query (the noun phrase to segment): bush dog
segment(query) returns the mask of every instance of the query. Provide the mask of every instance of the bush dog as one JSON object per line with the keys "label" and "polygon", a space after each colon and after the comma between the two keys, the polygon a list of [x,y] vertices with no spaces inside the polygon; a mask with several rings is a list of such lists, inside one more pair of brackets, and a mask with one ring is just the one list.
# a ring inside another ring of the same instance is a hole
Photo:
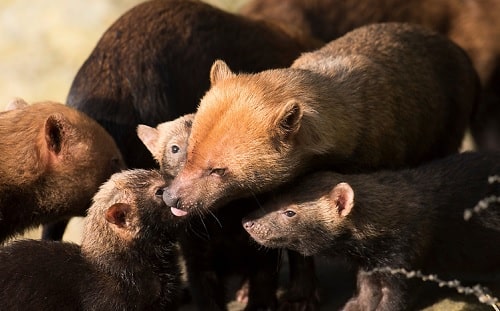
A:
{"label": "bush dog", "polygon": [[0,166],[0,243],[11,237],[22,232],[31,227],[75,216],[84,216],[93,196],[97,191],[100,185],[114,173],[125,167],[122,157],[111,136],[96,122],[83,113],[65,105],[53,102],[40,102],[29,105],[20,98],[8,106],[8,110],[0,113],[0,150],[3,156]]}
{"label": "bush dog", "polygon": [[84,231],[81,247],[76,244],[66,242],[19,240],[0,248],[0,273],[2,280],[0,295],[3,310],[18,310],[21,306],[25,310],[177,310],[180,293],[180,271],[175,243],[176,229],[172,216],[161,197],[162,189],[168,184],[158,172],[145,170],[130,170],[114,174],[99,190],[85,220]]}
{"label": "bush dog", "polygon": [[441,0],[367,0],[355,1],[333,0],[251,0],[240,10],[240,14],[292,27],[306,36],[312,36],[327,42],[337,38],[354,29],[368,24],[384,22],[405,22],[419,24],[445,35],[465,50],[471,59],[482,83],[483,89],[483,101],[472,120],[471,131],[478,148],[500,150],[500,90],[500,18],[500,1],[495,0],[469,1]]}

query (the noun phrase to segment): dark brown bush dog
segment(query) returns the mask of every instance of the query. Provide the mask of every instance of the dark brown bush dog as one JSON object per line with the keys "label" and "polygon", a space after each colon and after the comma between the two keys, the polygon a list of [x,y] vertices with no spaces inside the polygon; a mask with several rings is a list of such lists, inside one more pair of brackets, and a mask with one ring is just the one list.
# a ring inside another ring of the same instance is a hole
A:
{"label": "dark brown bush dog", "polygon": [[136,135],[137,124],[155,125],[195,111],[200,99],[209,87],[208,73],[212,64],[216,59],[225,59],[236,71],[257,72],[265,69],[289,66],[301,52],[319,47],[319,42],[288,32],[284,28],[265,21],[258,21],[225,12],[200,1],[172,0],[166,1],[159,0],[143,2],[125,13],[105,32],[88,58],[79,70],[73,81],[66,104],[84,112],[98,121],[115,139],[129,167],[153,167],[155,163]]}
{"label": "dark brown bush dog", "polygon": [[350,264],[359,269],[357,294],[345,305],[344,310],[407,310],[412,309],[409,303],[410,289],[404,275],[392,275],[388,272],[368,273],[374,269],[401,268],[414,271],[419,270],[426,274],[436,274],[440,279],[449,280],[457,279],[464,284],[474,285],[478,283],[499,285],[500,235],[498,229],[500,214],[487,213],[488,223],[496,223],[496,228],[483,226],[484,216],[480,213],[468,220],[464,220],[464,212],[489,195],[488,176],[499,173],[500,154],[464,153],[437,160],[417,168],[398,171],[381,171],[370,174],[344,175],[328,171],[318,172],[300,178],[296,185],[277,195],[260,209],[243,219],[243,226],[258,243],[271,248],[282,247],[293,249],[308,257],[314,254],[345,259]]}
{"label": "dark brown bush dog", "polygon": [[176,243],[176,222],[161,198],[162,188],[169,185],[157,171],[130,170],[115,174],[102,186],[94,198],[94,202],[85,221],[83,237],[81,247],[72,243],[48,241],[20,240],[0,248],[0,273],[2,280],[0,295],[3,310],[31,310],[176,310],[179,304],[180,294],[180,273]]}

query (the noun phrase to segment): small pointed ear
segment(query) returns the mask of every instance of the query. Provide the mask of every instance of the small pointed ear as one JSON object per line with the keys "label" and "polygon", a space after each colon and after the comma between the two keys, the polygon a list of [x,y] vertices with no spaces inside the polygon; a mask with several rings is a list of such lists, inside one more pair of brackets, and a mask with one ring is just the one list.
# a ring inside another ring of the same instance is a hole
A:
{"label": "small pointed ear", "polygon": [[340,216],[344,217],[348,215],[352,209],[354,204],[354,194],[353,190],[349,184],[343,182],[338,184],[332,189],[330,193],[330,197],[335,205],[336,210]]}
{"label": "small pointed ear", "polygon": [[195,117],[195,113],[190,113],[192,114],[187,114],[183,116],[184,120],[185,128],[190,130],[192,128],[192,124]]}
{"label": "small pointed ear", "polygon": [[64,115],[60,113],[56,113],[51,115],[46,119],[45,124],[45,138],[48,150],[56,155],[58,155],[62,149],[64,142],[65,137],[65,133],[68,129],[69,123]]}
{"label": "small pointed ear", "polygon": [[121,203],[115,203],[107,209],[105,213],[105,217],[106,221],[115,225],[119,227],[119,228],[123,228],[127,226],[127,217],[130,212],[131,212],[132,208],[129,204]]}
{"label": "small pointed ear", "polygon": [[15,98],[6,106],[5,111],[8,111],[22,108],[28,106],[28,104],[24,99],[20,98]]}
{"label": "small pointed ear", "polygon": [[298,132],[301,122],[303,114],[303,110],[300,104],[296,100],[291,100],[285,104],[280,113],[278,119],[278,130],[279,134],[282,139],[287,139],[293,135]]}
{"label": "small pointed ear", "polygon": [[210,72],[210,79],[211,85],[215,84],[219,81],[235,76],[235,75],[224,61],[220,60],[216,60],[212,66]]}
{"label": "small pointed ear", "polygon": [[154,155],[156,154],[158,148],[159,132],[157,128],[154,128],[146,125],[140,124],[137,127],[137,134],[140,139],[150,152]]}

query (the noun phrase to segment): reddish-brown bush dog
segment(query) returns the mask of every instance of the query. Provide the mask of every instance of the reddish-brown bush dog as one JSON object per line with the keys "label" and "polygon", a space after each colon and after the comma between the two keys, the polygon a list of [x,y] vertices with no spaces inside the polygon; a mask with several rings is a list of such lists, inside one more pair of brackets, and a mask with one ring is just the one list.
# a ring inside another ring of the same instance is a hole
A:
{"label": "reddish-brown bush dog", "polygon": [[20,99],[10,110],[0,113],[0,150],[3,156],[0,168],[0,242],[30,227],[74,216],[84,216],[98,187],[114,173],[124,168],[124,163],[118,149],[110,135],[97,123],[83,113],[59,103],[49,102],[37,103],[29,105]]}

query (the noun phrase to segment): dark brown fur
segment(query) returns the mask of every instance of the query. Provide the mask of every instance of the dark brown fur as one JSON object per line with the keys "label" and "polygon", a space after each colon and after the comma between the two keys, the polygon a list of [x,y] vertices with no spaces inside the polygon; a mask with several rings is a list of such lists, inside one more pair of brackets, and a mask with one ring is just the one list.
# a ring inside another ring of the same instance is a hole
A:
{"label": "dark brown fur", "polygon": [[[228,278],[238,273],[244,282],[246,291],[242,291],[240,299],[246,302],[246,310],[274,309],[276,305],[277,273],[278,257],[277,251],[263,250],[257,249],[254,244],[250,242],[246,233],[240,225],[240,221],[249,210],[255,208],[255,202],[251,200],[246,201],[242,200],[221,208],[208,217],[193,217],[180,235],[179,239],[186,266],[189,285],[195,305],[201,310],[226,310],[228,297],[227,282]],[[139,125],[137,129],[138,135],[160,166],[160,171],[165,175],[175,177],[184,164],[185,160],[188,140],[191,130],[191,123],[195,114],[188,114],[177,119],[159,124],[154,128],[144,125]],[[180,212],[174,209],[174,214]]]}
{"label": "dark brown fur", "polygon": [[168,184],[157,171],[135,170],[115,174],[100,189],[94,198],[94,202],[85,221],[84,234],[81,247],[73,243],[46,241],[21,240],[0,248],[0,273],[2,280],[0,287],[0,299],[3,310],[176,310],[178,306],[180,275],[175,240],[176,229],[169,211],[161,199],[161,189]]}
{"label": "dark brown fur", "polygon": [[445,0],[364,0],[360,1],[326,0],[252,0],[239,12],[245,15],[295,27],[305,35],[316,37],[326,42],[339,37],[347,32],[364,25],[380,22],[407,22],[420,24],[446,35],[465,50],[470,57],[481,79],[484,91],[484,102],[481,106],[472,124],[472,133],[479,148],[500,150],[500,80],[500,12],[500,0],[475,0],[467,1]]}
{"label": "dark brown fur", "polygon": [[[258,243],[268,247],[289,248],[308,256],[317,254],[332,257],[341,257],[358,269],[358,294],[347,303],[344,310],[409,310],[410,293],[404,276],[381,273],[367,274],[370,270],[380,268],[404,268],[408,270],[420,270],[425,274],[435,274],[444,280],[457,279],[466,284],[474,285],[479,282],[485,285],[500,283],[500,269],[498,265],[500,258],[500,233],[495,229],[483,226],[483,214],[476,215],[468,221],[464,220],[464,211],[473,207],[489,193],[488,177],[499,173],[500,154],[465,153],[438,160],[414,169],[399,171],[384,171],[361,175],[343,175],[332,172],[319,172],[303,177],[292,187],[277,195],[260,209],[244,219],[243,226]],[[500,225],[499,213],[489,213],[488,223]]]}
{"label": "dark brown fur", "polygon": [[59,103],[46,102],[29,105],[25,103],[11,110],[0,113],[0,151],[2,155],[2,161],[0,165],[0,243],[30,227],[74,216],[84,216],[93,196],[97,191],[99,186],[113,174],[125,166],[118,148],[109,134],[97,123],[83,113]]}

